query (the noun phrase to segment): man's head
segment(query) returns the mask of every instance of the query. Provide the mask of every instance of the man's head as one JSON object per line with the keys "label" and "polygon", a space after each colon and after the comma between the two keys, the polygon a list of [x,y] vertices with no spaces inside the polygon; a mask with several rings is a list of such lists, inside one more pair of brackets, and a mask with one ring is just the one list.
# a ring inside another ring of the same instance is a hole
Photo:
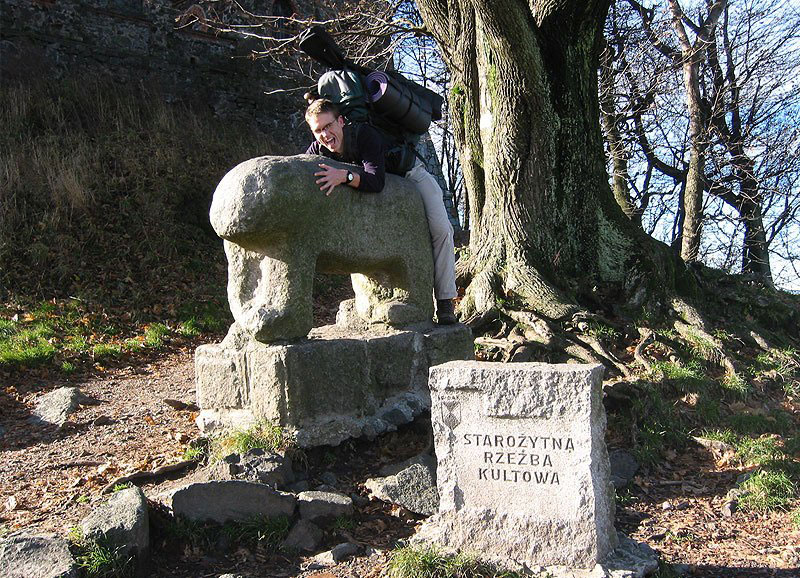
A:
{"label": "man's head", "polygon": [[313,133],[316,140],[323,146],[332,152],[341,153],[343,149],[343,129],[345,122],[336,104],[326,99],[316,99],[308,107],[305,114],[306,120]]}

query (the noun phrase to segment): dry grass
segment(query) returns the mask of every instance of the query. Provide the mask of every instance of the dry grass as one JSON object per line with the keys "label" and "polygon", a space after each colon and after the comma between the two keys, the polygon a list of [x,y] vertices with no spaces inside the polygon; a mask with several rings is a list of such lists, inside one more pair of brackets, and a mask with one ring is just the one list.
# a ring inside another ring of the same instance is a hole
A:
{"label": "dry grass", "polygon": [[242,160],[275,151],[263,136],[251,128],[220,121],[207,112],[169,104],[157,93],[129,90],[95,80],[78,79],[58,83],[3,87],[0,96],[0,148],[4,153],[0,158],[0,295],[24,295],[30,298],[73,295],[127,299],[151,296],[153,287],[180,276],[182,270],[198,258],[198,247],[210,243],[218,245],[207,224],[207,211],[214,188],[226,171]]}

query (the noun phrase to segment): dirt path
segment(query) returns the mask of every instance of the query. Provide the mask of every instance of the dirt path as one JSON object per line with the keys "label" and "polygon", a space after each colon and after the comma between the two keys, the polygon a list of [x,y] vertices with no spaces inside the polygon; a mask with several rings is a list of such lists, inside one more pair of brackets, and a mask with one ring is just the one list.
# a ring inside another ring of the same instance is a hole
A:
{"label": "dirt path", "polygon": [[[7,384],[0,403],[5,434],[0,439],[0,498],[6,506],[0,514],[0,523],[9,530],[25,529],[63,533],[87,514],[93,503],[104,498],[99,491],[107,484],[123,475],[179,461],[187,441],[198,434],[191,411],[177,411],[162,401],[167,398],[190,402],[194,401],[194,379],[192,353],[185,351],[174,353],[141,367],[122,369],[106,376],[74,381],[51,382],[44,386],[35,380],[25,385]],[[78,386],[83,393],[100,401],[95,405],[82,406],[61,429],[31,425],[27,421],[36,396],[65,385]],[[16,506],[9,509],[10,502],[16,501]]]}
{"label": "dirt path", "polygon": [[[30,381],[25,384],[5,384],[0,399],[0,422],[6,431],[0,439],[0,498],[5,506],[0,513],[0,522],[7,532],[20,529],[64,533],[80,521],[95,503],[104,499],[101,489],[120,476],[180,461],[188,440],[198,435],[191,410],[177,411],[163,401],[168,398],[190,403],[194,401],[193,355],[187,348],[140,367],[115,370],[106,376],[63,382]],[[712,457],[699,448],[687,448],[647,474],[636,478],[627,497],[617,507],[617,528],[660,551],[667,562],[687,565],[688,575],[710,577],[800,577],[800,532],[785,512],[760,515],[737,512],[730,518],[721,514],[725,494],[735,483],[739,470],[718,468]],[[310,559],[240,550],[217,556],[194,550],[157,552],[158,565],[153,576],[215,576],[227,572],[264,576],[300,576],[374,578],[380,574],[395,539],[409,534],[421,520],[374,500],[357,511],[355,527],[346,535],[331,533],[326,540],[328,546],[350,538],[377,550],[372,557],[363,556],[323,571],[310,569]],[[363,480],[382,465],[426,442],[418,429],[385,436],[373,443],[353,442],[309,456],[312,461],[335,463],[341,491],[363,493]],[[78,385],[84,393],[99,400],[98,404],[81,407],[61,430],[36,427],[26,422],[32,405],[40,394],[64,385]],[[144,487],[150,495],[157,487]]]}

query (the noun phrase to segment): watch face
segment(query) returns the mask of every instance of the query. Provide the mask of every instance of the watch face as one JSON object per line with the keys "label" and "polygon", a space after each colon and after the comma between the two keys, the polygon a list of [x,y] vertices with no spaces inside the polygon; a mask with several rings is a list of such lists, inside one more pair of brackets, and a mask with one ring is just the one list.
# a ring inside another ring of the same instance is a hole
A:
{"label": "watch face", "polygon": [[353,173],[348,171],[347,176],[347,181],[348,183],[353,181],[354,177]]}

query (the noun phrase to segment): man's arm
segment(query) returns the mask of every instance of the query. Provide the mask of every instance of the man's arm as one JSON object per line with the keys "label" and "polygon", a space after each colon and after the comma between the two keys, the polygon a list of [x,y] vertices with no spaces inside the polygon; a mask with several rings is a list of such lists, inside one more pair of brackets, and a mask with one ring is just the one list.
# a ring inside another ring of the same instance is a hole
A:
{"label": "man's arm", "polygon": [[358,134],[357,143],[358,153],[362,161],[362,169],[354,170],[354,174],[359,180],[358,185],[352,184],[362,192],[380,192],[385,184],[385,144],[383,138],[375,129],[368,125],[363,125]]}

